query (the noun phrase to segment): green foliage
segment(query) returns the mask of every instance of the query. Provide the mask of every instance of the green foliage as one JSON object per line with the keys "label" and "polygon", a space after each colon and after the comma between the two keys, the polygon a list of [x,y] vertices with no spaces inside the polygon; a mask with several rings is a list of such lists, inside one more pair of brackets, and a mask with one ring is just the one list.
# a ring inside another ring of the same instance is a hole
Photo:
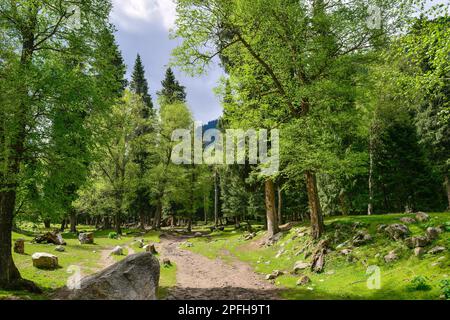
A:
{"label": "green foliage", "polygon": [[447,300],[449,300],[450,298],[450,280],[446,279],[443,280],[442,281],[441,279],[440,286],[442,293]]}
{"label": "green foliage", "polygon": [[408,289],[412,291],[427,291],[431,290],[431,286],[428,284],[428,280],[426,277],[422,276],[417,276],[412,279],[410,284],[408,285]]}
{"label": "green foliage", "polygon": [[119,236],[117,232],[111,232],[108,234],[108,238],[111,239],[118,239]]}

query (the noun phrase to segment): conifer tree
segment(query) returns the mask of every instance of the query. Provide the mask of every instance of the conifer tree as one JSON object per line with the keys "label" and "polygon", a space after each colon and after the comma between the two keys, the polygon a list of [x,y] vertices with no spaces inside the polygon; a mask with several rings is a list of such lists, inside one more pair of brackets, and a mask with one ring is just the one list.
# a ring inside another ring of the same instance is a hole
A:
{"label": "conifer tree", "polygon": [[186,96],[185,87],[181,85],[175,78],[175,75],[170,67],[166,70],[165,79],[161,82],[162,86],[162,90],[157,93],[161,100],[162,98],[162,103],[171,104],[178,102],[182,102],[182,103],[186,102]]}
{"label": "conifer tree", "polygon": [[149,118],[153,110],[153,104],[151,96],[149,93],[149,89],[147,80],[145,77],[145,71],[140,55],[138,54],[135,62],[134,69],[132,75],[132,79],[130,84],[130,88],[132,92],[141,96],[144,102],[146,108],[143,112],[143,118]]}

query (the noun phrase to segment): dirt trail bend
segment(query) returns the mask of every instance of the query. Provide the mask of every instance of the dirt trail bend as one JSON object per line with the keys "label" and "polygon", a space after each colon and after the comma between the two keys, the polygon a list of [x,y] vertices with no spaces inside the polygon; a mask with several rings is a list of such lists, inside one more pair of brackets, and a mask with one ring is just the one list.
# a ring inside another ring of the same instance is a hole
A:
{"label": "dirt trail bend", "polygon": [[265,300],[280,299],[279,294],[281,290],[269,282],[263,279],[261,275],[256,274],[249,265],[236,259],[231,263],[227,263],[219,259],[213,260],[187,250],[180,249],[179,246],[186,238],[176,236],[166,235],[160,238],[162,242],[156,245],[163,257],[167,257],[177,265],[177,283],[175,287],[171,288],[167,299],[198,300],[229,300],[233,299],[250,300]]}

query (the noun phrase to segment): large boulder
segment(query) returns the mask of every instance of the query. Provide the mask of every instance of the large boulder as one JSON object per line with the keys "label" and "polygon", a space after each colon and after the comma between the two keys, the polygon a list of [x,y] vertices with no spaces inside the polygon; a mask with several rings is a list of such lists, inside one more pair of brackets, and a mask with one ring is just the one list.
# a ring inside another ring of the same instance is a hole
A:
{"label": "large boulder", "polygon": [[297,261],[294,266],[293,269],[293,273],[295,274],[299,271],[307,269],[311,267],[311,264],[307,262],[301,261]]}
{"label": "large boulder", "polygon": [[417,212],[415,216],[416,220],[419,222],[424,222],[428,221],[430,217],[429,216],[427,213],[423,212]]}
{"label": "large boulder", "polygon": [[78,237],[80,244],[94,244],[94,234],[91,232],[87,232],[89,233],[80,233]]}
{"label": "large boulder", "polygon": [[427,237],[431,240],[434,240],[438,238],[441,231],[439,228],[431,227],[430,227],[426,229],[426,233]]}
{"label": "large boulder", "polygon": [[37,236],[34,240],[35,243],[51,243],[57,245],[66,245],[66,243],[59,232],[47,232],[47,233]]}
{"label": "large boulder", "polygon": [[354,237],[353,236],[352,242],[354,246],[360,246],[365,244],[371,241],[372,240],[372,236],[365,230],[359,230]]}
{"label": "large boulder", "polygon": [[25,240],[23,239],[17,239],[14,243],[14,252],[20,254],[24,254],[25,252],[24,248],[25,242]]}
{"label": "large boulder", "polygon": [[446,249],[445,247],[441,246],[437,246],[433,248],[428,251],[429,254],[437,254],[445,251]]}
{"label": "large boulder", "polygon": [[79,289],[70,290],[66,288],[61,291],[57,294],[57,299],[82,300],[157,300],[156,293],[159,284],[160,270],[160,265],[158,260],[150,253],[144,252],[129,256],[121,261],[95,274],[82,279],[80,285]]}
{"label": "large boulder", "polygon": [[418,247],[423,247],[427,246],[430,242],[430,240],[425,236],[414,236],[416,237],[412,237],[405,239],[405,243],[408,247],[412,249]]}
{"label": "large boulder", "polygon": [[58,266],[58,257],[54,255],[47,253],[41,252],[37,252],[32,255],[32,258],[33,266],[40,269],[47,269],[52,270],[57,268]]}
{"label": "large boulder", "polygon": [[414,218],[410,217],[403,217],[399,219],[401,220],[400,221],[405,224],[409,224],[414,223],[417,221]]}
{"label": "large boulder", "polygon": [[398,240],[406,238],[408,234],[409,236],[410,231],[406,225],[402,224],[391,224],[384,229],[385,233],[392,239],[394,240]]}

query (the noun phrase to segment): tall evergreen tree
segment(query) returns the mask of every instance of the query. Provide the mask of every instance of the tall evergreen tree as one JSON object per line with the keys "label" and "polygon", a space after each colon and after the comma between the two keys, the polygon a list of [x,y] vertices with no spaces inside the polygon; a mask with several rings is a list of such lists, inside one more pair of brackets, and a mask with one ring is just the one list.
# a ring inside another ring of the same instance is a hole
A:
{"label": "tall evergreen tree", "polygon": [[148,83],[145,77],[145,71],[140,55],[138,54],[135,62],[134,69],[132,75],[132,79],[130,84],[130,88],[132,92],[141,96],[144,102],[146,108],[143,112],[143,118],[149,118],[152,112],[153,108],[153,104],[151,96],[148,91],[149,91]]}
{"label": "tall evergreen tree", "polygon": [[177,102],[186,102],[186,96],[185,87],[181,85],[175,78],[175,75],[170,67],[166,70],[165,79],[161,82],[162,86],[162,90],[157,93],[163,103],[170,104]]}

